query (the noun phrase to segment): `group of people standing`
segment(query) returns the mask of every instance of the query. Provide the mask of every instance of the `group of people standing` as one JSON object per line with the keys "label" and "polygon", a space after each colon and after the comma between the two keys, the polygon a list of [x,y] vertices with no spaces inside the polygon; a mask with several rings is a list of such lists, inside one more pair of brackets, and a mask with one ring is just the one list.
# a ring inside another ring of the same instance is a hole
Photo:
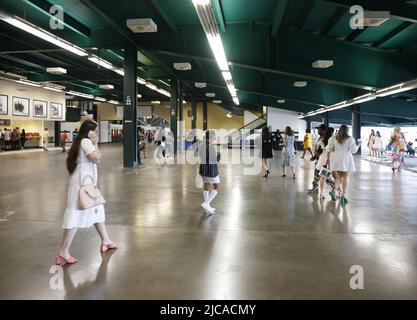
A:
{"label": "group of people standing", "polygon": [[383,143],[381,135],[379,131],[376,131],[372,129],[369,137],[367,146],[370,152],[372,160],[377,161],[381,158],[381,153],[383,150]]}
{"label": "group of people standing", "polygon": [[22,131],[17,127],[13,129],[4,128],[3,132],[0,128],[0,150],[4,150],[8,151],[13,150],[21,150],[25,148],[26,138],[26,134],[25,129],[22,129]]}

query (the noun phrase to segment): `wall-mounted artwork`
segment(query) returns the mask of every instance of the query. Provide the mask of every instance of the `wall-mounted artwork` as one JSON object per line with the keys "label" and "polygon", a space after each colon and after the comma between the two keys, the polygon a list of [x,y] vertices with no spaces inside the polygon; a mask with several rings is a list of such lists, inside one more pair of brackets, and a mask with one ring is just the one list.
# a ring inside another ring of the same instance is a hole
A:
{"label": "wall-mounted artwork", "polygon": [[62,119],[63,117],[62,104],[56,103],[52,103],[51,101],[50,106],[50,118],[53,119]]}
{"label": "wall-mounted artwork", "polygon": [[13,116],[23,116],[28,117],[29,115],[29,99],[25,98],[15,97],[13,97],[12,106],[12,112]]}
{"label": "wall-mounted artwork", "polygon": [[47,116],[47,102],[45,101],[34,100],[33,103],[33,117],[46,118]]}
{"label": "wall-mounted artwork", "polygon": [[3,115],[7,115],[8,113],[8,96],[4,95],[0,95],[0,114]]}

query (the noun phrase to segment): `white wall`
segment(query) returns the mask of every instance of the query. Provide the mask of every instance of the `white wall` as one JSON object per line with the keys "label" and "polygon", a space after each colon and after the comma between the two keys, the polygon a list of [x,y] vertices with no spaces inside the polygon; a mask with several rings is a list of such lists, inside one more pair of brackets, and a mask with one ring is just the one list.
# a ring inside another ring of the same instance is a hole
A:
{"label": "white wall", "polygon": [[[30,120],[28,119],[43,121],[65,121],[66,111],[65,93],[56,92],[40,88],[3,80],[0,80],[0,95],[4,95],[8,96],[8,115],[0,115],[0,118],[5,119],[9,119]],[[29,117],[21,116],[13,116],[12,111],[12,102],[14,96],[16,97],[25,98],[29,99]],[[47,118],[39,118],[33,117],[34,112],[34,108],[33,103],[34,100],[47,101]],[[57,120],[50,118],[50,102],[62,104],[62,119]]]}
{"label": "white wall", "polygon": [[293,130],[298,132],[301,136],[305,133],[306,127],[306,121],[302,119],[299,119],[299,113],[282,109],[268,107],[268,112],[267,116],[268,120],[267,123],[274,132],[278,129],[283,132],[286,126],[290,126]]}

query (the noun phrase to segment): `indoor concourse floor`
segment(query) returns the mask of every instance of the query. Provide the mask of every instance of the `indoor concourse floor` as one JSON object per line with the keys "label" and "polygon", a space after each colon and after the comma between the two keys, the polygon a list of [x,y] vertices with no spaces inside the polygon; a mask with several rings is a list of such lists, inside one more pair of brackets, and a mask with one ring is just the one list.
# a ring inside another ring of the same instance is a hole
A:
{"label": "indoor concourse floor", "polygon": [[[390,168],[357,159],[358,172],[351,178],[350,202],[345,208],[329,200],[323,202],[305,194],[312,177],[312,163],[300,159],[297,180],[280,178],[278,158],[273,159],[270,178],[243,175],[242,165],[221,165],[222,190],[214,202],[218,213],[206,218],[201,211],[201,191],[194,186],[195,168],[189,165],[156,166],[149,158],[139,170],[122,170],[122,148],[118,145],[102,146],[104,158],[100,167],[102,189],[107,199],[106,210],[109,233],[121,249],[102,257],[99,252],[99,239],[94,229],[79,230],[71,251],[81,262],[63,269],[64,290],[51,286],[50,270],[62,236],[61,224],[66,200],[66,186],[65,155],[59,152],[21,154],[0,156],[0,258],[0,299],[295,299],[320,299],[417,298],[417,216],[415,201],[417,182],[415,173],[405,171],[393,177]],[[364,271],[364,290],[352,290],[349,285],[352,276],[349,272],[352,265],[361,265]]]}

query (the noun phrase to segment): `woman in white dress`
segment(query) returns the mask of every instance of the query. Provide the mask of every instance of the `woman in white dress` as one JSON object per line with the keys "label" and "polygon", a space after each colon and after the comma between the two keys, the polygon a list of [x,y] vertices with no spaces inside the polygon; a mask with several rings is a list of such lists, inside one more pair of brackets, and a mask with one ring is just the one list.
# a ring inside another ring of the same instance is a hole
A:
{"label": "woman in white dress", "polygon": [[360,139],[357,144],[353,138],[349,136],[349,130],[346,125],[342,125],[337,134],[329,139],[329,142],[326,148],[327,154],[327,160],[326,165],[330,165],[330,169],[335,177],[335,184],[333,190],[329,193],[333,201],[336,201],[336,190],[341,191],[341,204],[347,204],[348,202],[346,195],[348,187],[349,172],[356,172],[355,162],[354,164],[353,154],[357,153],[360,146]]}
{"label": "woman in white dress", "polygon": [[[329,184],[333,189],[334,185],[334,181],[333,183],[330,173],[328,177],[321,176],[320,174],[319,187],[319,199],[323,201],[326,197],[324,195],[324,191],[325,183]],[[334,128],[330,127],[328,127],[324,135],[323,139],[320,139],[317,145],[320,149],[325,150],[328,144],[330,139],[333,135],[334,132]],[[321,173],[321,172],[325,166],[327,168],[326,162],[327,164],[327,152],[323,151],[320,156],[316,164],[315,169]]]}
{"label": "woman in white dress", "polygon": [[374,151],[374,160],[379,160],[381,156],[381,151],[383,148],[383,144],[380,132],[378,130],[374,139],[373,149]]}
{"label": "woman in white dress", "polygon": [[98,137],[95,131],[97,128],[97,123],[91,120],[85,120],[81,125],[78,136],[68,153],[67,162],[67,168],[70,174],[68,189],[67,207],[65,212],[63,225],[64,231],[61,249],[55,259],[56,264],[68,263],[69,264],[77,263],[79,261],[70,255],[69,250],[78,228],[89,228],[94,225],[101,238],[100,252],[104,252],[110,249],[117,249],[117,247],[110,239],[107,232],[105,224],[105,212],[103,204],[95,207],[83,210],[79,210],[79,192],[81,184],[90,184],[97,185],[97,165],[101,158],[101,154],[98,149]]}
{"label": "woman in white dress", "polygon": [[295,146],[295,138],[293,130],[289,126],[285,128],[285,134],[284,136],[282,146],[283,144],[282,155],[281,164],[283,175],[282,173],[282,177],[286,177],[286,168],[289,167],[292,169],[293,176],[294,180],[296,178],[296,174],[297,158]]}

